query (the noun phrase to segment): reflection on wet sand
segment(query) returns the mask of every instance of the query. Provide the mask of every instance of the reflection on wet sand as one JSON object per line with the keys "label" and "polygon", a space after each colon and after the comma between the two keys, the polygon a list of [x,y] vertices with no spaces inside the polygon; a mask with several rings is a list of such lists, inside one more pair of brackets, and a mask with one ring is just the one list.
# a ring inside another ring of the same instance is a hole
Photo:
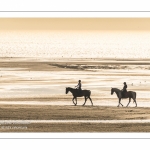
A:
{"label": "reflection on wet sand", "polygon": [[[145,66],[145,61],[138,61],[141,62],[133,67],[128,60],[127,65],[124,61],[126,67],[128,68],[132,67],[132,69],[123,69],[113,68],[94,69],[90,70],[92,64],[94,66],[97,60],[87,63],[84,59],[79,62],[79,60],[74,61],[66,62],[66,59],[62,59],[54,64],[58,64],[54,66],[52,62],[46,61],[48,62],[41,62],[33,61],[29,63],[26,63],[20,60],[20,57],[18,63],[18,58],[15,59],[13,58],[12,62],[4,62],[1,58],[0,69],[0,93],[2,98],[5,97],[7,98],[12,97],[44,97],[54,95],[63,95],[66,87],[74,87],[79,78],[81,79],[83,84],[83,89],[90,89],[93,96],[97,96],[101,98],[115,98],[110,95],[110,87],[116,87],[122,89],[123,83],[125,80],[128,85],[128,90],[137,91],[137,98],[139,99],[146,98],[150,98],[150,91],[149,93],[150,85],[150,78],[149,80],[150,70],[148,69],[144,69],[149,67],[149,64]],[[74,68],[67,67],[69,65],[74,65],[81,66],[83,63],[85,67],[84,69],[78,68]],[[113,66],[120,65],[120,62],[112,60],[115,62]],[[102,66],[102,61],[98,62],[98,66]],[[67,64],[65,68],[64,66],[67,62]]]}

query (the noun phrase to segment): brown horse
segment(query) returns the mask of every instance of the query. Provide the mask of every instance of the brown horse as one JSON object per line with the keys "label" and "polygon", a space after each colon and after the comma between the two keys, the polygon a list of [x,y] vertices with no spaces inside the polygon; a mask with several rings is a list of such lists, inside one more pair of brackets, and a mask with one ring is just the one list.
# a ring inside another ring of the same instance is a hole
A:
{"label": "brown horse", "polygon": [[128,106],[131,101],[131,97],[133,99],[136,105],[135,107],[137,107],[136,98],[136,92],[132,91],[128,91],[128,92],[124,94],[126,96],[122,97],[122,91],[116,88],[111,88],[111,94],[112,96],[114,92],[115,92],[119,100],[118,108],[120,104],[121,104],[123,108],[123,105],[121,103],[121,99],[124,98],[129,98],[129,101],[126,107],[128,107]]}
{"label": "brown horse", "polygon": [[[79,91],[76,89],[74,89],[70,87],[66,87],[66,93],[67,95],[70,90],[71,94],[72,92],[73,98],[72,100],[75,106],[77,105],[77,97],[81,97],[84,96],[85,97],[85,101],[83,105],[84,106],[88,98],[91,99],[90,100],[93,107],[93,103],[91,98],[90,98],[91,92],[90,90],[81,90],[80,94]],[[74,99],[76,99],[76,103],[74,103]]]}

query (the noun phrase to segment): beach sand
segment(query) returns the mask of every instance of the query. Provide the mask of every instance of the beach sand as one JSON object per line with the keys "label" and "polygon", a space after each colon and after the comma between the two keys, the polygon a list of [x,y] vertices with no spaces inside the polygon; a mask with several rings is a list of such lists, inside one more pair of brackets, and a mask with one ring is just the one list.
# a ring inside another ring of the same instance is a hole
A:
{"label": "beach sand", "polygon": [[[150,91],[149,93],[150,85],[150,81],[149,77],[150,73],[150,66],[149,59],[130,59],[90,58],[80,59],[82,58],[43,58],[1,57],[0,62],[0,121],[9,120],[76,120],[78,122],[68,123],[41,123],[15,124],[6,123],[0,125],[0,131],[3,132],[150,132],[149,122],[145,123],[93,123],[81,123],[77,120],[145,120],[150,120],[150,109],[149,111],[150,104]],[[117,108],[118,100],[115,94],[111,96],[111,87],[122,89],[123,85],[123,82],[127,82],[128,86],[128,90],[135,91],[137,92],[137,101],[138,107],[135,109],[135,103],[131,102],[128,108],[124,107],[128,104],[128,99],[123,99],[121,103],[125,106]],[[84,102],[84,98],[78,98],[77,106],[74,106],[72,102],[72,97],[71,93],[65,94],[65,88],[70,87],[74,88],[80,78],[82,81],[82,89],[86,89],[91,90],[91,96],[94,106],[91,106],[90,101],[87,101],[86,106],[81,106]]]}

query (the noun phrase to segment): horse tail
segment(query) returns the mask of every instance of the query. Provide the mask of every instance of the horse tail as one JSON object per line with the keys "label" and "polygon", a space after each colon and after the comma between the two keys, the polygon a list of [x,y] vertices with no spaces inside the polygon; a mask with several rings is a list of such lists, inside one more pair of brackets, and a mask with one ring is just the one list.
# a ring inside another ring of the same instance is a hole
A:
{"label": "horse tail", "polygon": [[88,89],[89,93],[89,97],[91,95],[91,91],[89,90]]}
{"label": "horse tail", "polygon": [[[136,92],[134,92],[135,94],[135,101],[136,99]],[[134,100],[133,103],[135,102]]]}

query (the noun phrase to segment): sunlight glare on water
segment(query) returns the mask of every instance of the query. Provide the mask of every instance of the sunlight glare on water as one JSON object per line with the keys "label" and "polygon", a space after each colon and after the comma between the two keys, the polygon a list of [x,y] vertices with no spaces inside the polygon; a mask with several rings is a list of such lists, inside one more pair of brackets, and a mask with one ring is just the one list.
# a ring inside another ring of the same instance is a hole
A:
{"label": "sunlight glare on water", "polygon": [[126,58],[150,58],[150,33],[148,32],[98,32],[94,31],[88,32],[73,32],[69,31],[65,32],[61,31],[47,31],[35,32],[33,31],[21,32],[1,32],[0,37],[0,57],[54,57],[85,58],[97,57]]}

